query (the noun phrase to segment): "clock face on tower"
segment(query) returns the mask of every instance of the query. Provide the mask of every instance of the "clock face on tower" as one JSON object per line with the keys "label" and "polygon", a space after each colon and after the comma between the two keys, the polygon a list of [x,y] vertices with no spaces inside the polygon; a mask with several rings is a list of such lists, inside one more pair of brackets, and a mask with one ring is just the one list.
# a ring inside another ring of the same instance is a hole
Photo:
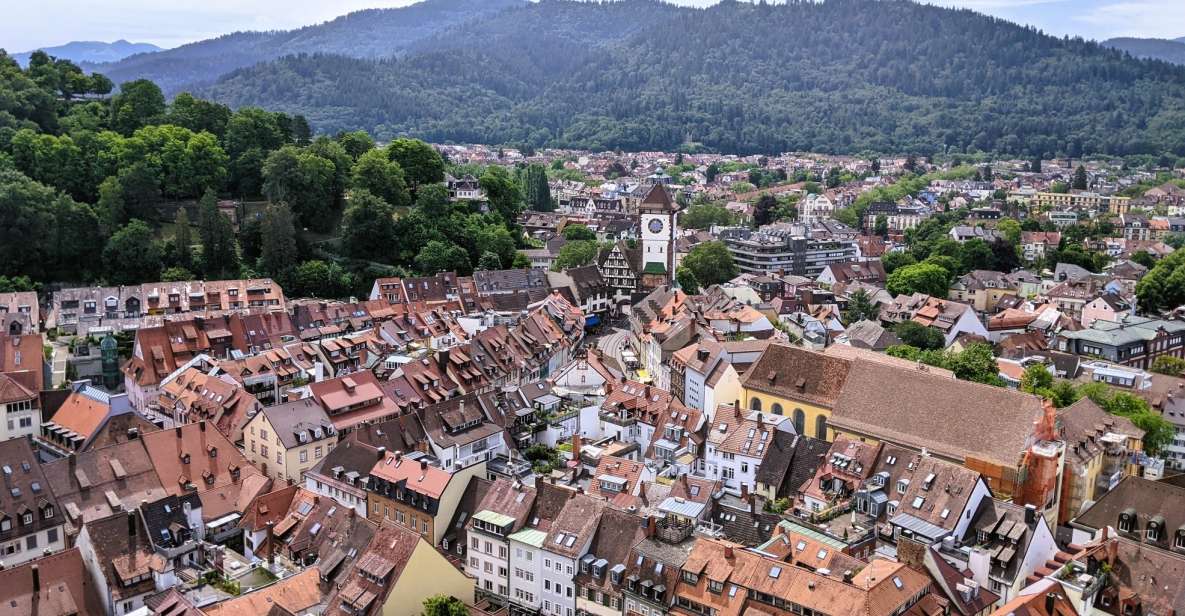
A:
{"label": "clock face on tower", "polygon": [[663,220],[656,218],[650,220],[648,224],[648,228],[650,232],[655,234],[660,233],[663,229],[664,225]]}

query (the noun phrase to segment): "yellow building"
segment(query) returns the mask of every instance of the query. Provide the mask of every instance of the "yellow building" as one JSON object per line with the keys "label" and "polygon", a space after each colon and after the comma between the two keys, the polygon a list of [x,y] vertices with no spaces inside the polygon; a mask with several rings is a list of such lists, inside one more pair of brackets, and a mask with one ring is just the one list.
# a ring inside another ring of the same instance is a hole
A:
{"label": "yellow building", "polygon": [[1112,214],[1126,214],[1130,209],[1130,197],[1116,196],[1106,196],[1091,192],[1074,192],[1066,193],[1038,192],[1031,201],[1034,206],[1044,209],[1050,208],[1061,209],[1066,208],[1087,210],[1097,212],[1108,212]]}
{"label": "yellow building", "polygon": [[339,607],[356,614],[381,614],[385,616],[418,616],[424,612],[423,602],[437,594],[454,597],[469,605],[474,603],[474,582],[454,566],[423,537],[405,528],[389,523],[384,523],[365,550],[358,554],[355,568],[342,585],[331,594],[327,603],[337,612]]}
{"label": "yellow building", "polygon": [[338,435],[332,423],[319,404],[310,398],[264,408],[248,421],[243,430],[245,457],[272,479],[292,484],[301,483],[303,472],[315,466],[337,443]]}
{"label": "yellow building", "polygon": [[1116,486],[1126,476],[1139,475],[1139,466],[1130,463],[1132,455],[1142,452],[1144,431],[1137,427],[1127,418],[1110,414],[1086,397],[1059,411],[1057,417],[1060,436],[1066,441],[1066,466],[1063,478],[1061,504],[1058,520],[1064,523],[1081,513],[1084,505],[1097,500]]}
{"label": "yellow building", "polygon": [[832,440],[827,427],[831,411],[847,377],[850,365],[849,361],[822,353],[781,344],[771,344],[746,373],[742,381],[742,406],[747,409],[775,415],[792,417],[796,433],[824,440]]}

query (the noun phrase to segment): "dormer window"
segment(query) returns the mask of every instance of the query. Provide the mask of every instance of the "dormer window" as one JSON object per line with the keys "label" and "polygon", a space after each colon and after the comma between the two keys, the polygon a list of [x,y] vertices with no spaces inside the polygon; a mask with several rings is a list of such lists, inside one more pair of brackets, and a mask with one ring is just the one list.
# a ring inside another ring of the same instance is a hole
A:
{"label": "dormer window", "polygon": [[909,483],[908,479],[902,479],[897,482],[897,494],[903,494],[908,490]]}
{"label": "dormer window", "polygon": [[1158,541],[1163,537],[1164,518],[1158,515],[1149,520],[1146,530],[1146,540],[1152,542]]}
{"label": "dormer window", "polygon": [[1133,532],[1135,527],[1135,511],[1132,509],[1128,509],[1121,512],[1118,522],[1118,529],[1122,532]]}
{"label": "dormer window", "polygon": [[1174,548],[1179,549],[1185,549],[1185,527],[1183,527],[1178,529],[1175,535],[1174,540]]}

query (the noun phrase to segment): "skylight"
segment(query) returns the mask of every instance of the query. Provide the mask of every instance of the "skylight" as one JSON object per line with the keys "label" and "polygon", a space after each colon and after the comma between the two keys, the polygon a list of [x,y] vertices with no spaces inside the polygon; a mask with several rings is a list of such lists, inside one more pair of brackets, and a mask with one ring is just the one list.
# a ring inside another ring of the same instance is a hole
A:
{"label": "skylight", "polygon": [[769,576],[776,579],[779,577],[782,570],[780,566],[773,566],[769,572]]}
{"label": "skylight", "polygon": [[916,509],[920,509],[923,504],[925,499],[921,496],[916,496],[911,505]]}

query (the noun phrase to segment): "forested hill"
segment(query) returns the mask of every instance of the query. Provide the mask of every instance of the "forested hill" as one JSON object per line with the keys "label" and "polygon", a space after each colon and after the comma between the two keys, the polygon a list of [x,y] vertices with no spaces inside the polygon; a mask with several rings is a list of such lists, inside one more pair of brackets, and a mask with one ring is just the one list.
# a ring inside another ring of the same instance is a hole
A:
{"label": "forested hill", "polygon": [[700,146],[733,152],[824,151],[893,151],[990,150],[1024,155],[1185,152],[1185,68],[1132,58],[1088,41],[1056,38],[981,14],[901,1],[836,0],[757,5],[729,0],[709,9],[676,8],[642,0],[605,4],[545,0],[454,27],[439,36],[421,39],[402,58],[372,61],[329,55],[301,55],[238,70],[203,92],[233,106],[254,104],[306,114],[320,131],[365,128],[384,138],[407,133],[432,140],[634,149]]}
{"label": "forested hill", "polygon": [[159,52],[133,55],[118,62],[99,64],[84,64],[83,68],[105,74],[116,83],[142,78],[154,81],[169,95],[211,83],[228,72],[287,55],[328,53],[360,58],[381,58],[400,54],[408,46],[458,23],[496,13],[505,9],[523,4],[527,0],[428,0],[402,8],[365,10],[351,13],[324,23],[288,31],[258,32],[237,32]]}
{"label": "forested hill", "polygon": [[1172,40],[1151,38],[1134,38],[1122,37],[1105,40],[1101,44],[1105,46],[1125,51],[1138,58],[1148,58],[1162,60],[1179,64],[1185,64],[1185,38]]}

